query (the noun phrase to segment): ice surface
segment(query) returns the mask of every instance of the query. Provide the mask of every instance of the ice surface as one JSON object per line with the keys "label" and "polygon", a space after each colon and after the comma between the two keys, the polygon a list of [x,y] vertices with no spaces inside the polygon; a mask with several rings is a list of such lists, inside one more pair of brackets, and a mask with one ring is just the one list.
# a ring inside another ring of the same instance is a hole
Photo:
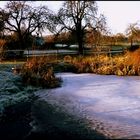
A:
{"label": "ice surface", "polygon": [[140,76],[129,76],[124,77],[114,76],[110,75],[110,76],[105,75],[85,74],[62,73],[57,75],[63,78],[63,82],[62,87],[54,89],[48,90],[42,90],[35,92],[39,97],[47,102],[58,106],[62,108],[67,112],[73,114],[78,117],[84,118],[89,121],[89,126],[94,129],[95,129],[108,136],[118,138],[140,138]]}

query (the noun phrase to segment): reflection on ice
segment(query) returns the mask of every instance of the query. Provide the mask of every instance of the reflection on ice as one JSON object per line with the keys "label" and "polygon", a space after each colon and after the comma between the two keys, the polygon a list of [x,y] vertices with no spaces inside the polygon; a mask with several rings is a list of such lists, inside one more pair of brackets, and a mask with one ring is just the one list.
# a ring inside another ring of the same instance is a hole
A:
{"label": "reflection on ice", "polygon": [[[63,108],[67,112],[73,114],[78,117],[82,117],[86,119],[90,122],[88,126],[95,128],[106,135],[110,135],[111,137],[120,138],[140,138],[140,81],[140,77],[136,76],[127,77],[109,76],[98,75],[92,74],[78,74],[66,73],[62,73],[57,75],[63,78],[63,82],[62,87],[54,89],[48,90],[42,90],[35,93],[41,98],[49,103],[53,105],[53,104]],[[98,123],[103,126],[102,130],[99,126]]]}

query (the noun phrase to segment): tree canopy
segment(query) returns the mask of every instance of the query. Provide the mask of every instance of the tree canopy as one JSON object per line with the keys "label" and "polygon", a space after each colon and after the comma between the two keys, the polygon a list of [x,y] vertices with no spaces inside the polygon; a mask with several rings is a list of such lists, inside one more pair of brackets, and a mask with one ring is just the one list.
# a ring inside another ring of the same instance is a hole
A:
{"label": "tree canopy", "polygon": [[46,27],[51,30],[52,26],[51,27],[49,22],[52,20],[48,20],[51,18],[50,10],[46,7],[48,6],[37,7],[33,7],[29,5],[27,1],[9,1],[6,6],[5,8],[1,9],[1,14],[2,20],[4,24],[4,29],[14,33],[17,35],[17,38],[20,43],[19,46],[21,48],[25,48],[25,45],[24,47],[27,38],[34,32],[40,32]]}
{"label": "tree canopy", "polygon": [[[41,33],[46,29],[57,35],[65,31],[70,33],[70,37],[72,35],[78,44],[79,48],[79,54],[83,54],[84,47],[85,35],[92,32],[95,37],[99,32],[100,34],[105,31],[106,31],[106,18],[102,15],[98,15],[98,9],[97,5],[95,1],[65,1],[63,2],[63,6],[59,9],[57,13],[53,13],[47,6],[42,6],[34,7],[29,4],[28,1],[8,1],[6,7],[2,9],[0,9],[0,19],[2,19],[0,23],[0,28],[9,31],[15,35],[13,36],[17,36],[17,39],[19,43],[19,48],[24,49],[22,48],[26,48],[26,44],[30,38],[33,32]],[[98,35],[98,40],[100,39],[100,35]]]}
{"label": "tree canopy", "polygon": [[88,29],[90,29],[94,32],[100,31],[104,31],[105,30],[106,20],[104,16],[103,15],[97,16],[97,12],[98,8],[96,2],[94,1],[65,1],[63,4],[63,5],[59,10],[55,17],[55,22],[54,22],[56,29],[54,30],[60,32],[64,30],[68,30],[72,33],[76,35],[78,46],[79,44],[79,54],[83,54],[83,47],[85,34],[88,33]]}
{"label": "tree canopy", "polygon": [[140,29],[138,25],[138,23],[133,23],[129,24],[126,30],[126,34],[128,37],[131,43],[131,46],[133,46],[134,41],[135,41],[140,38]]}

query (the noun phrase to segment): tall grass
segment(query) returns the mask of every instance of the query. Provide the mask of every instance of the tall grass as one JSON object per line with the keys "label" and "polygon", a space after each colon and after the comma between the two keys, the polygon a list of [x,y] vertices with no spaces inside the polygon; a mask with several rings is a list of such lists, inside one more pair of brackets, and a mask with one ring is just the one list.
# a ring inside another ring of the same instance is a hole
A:
{"label": "tall grass", "polygon": [[121,76],[130,75],[140,75],[140,49],[137,50],[133,52],[127,52],[123,55],[113,56],[112,57],[105,55],[90,56],[84,57],[80,56],[67,59],[70,61],[68,61],[64,59],[64,61],[73,65],[74,65],[75,68],[77,73],[94,73],[98,74],[115,75]]}
{"label": "tall grass", "polygon": [[91,73],[109,75],[116,75],[120,76],[131,75],[140,75],[140,49],[137,50],[133,52],[127,52],[123,55],[113,56],[103,55],[83,56],[73,56],[75,57],[69,56],[69,55],[58,61],[57,57],[53,56],[45,57],[35,57],[27,61],[23,66],[21,71],[21,75],[24,83],[30,84],[36,86],[41,86],[44,88],[52,88],[60,86],[61,80],[61,79],[56,77],[54,73],[54,69],[58,68],[57,69],[59,72],[64,71],[70,71],[78,73]]}
{"label": "tall grass", "polygon": [[52,57],[54,58],[46,57],[35,57],[29,60],[22,66],[21,75],[24,83],[29,84],[35,86],[40,86],[44,88],[52,88],[60,86],[61,80],[61,79],[56,77],[54,74],[52,65],[49,63],[51,63],[55,62],[56,58]]}

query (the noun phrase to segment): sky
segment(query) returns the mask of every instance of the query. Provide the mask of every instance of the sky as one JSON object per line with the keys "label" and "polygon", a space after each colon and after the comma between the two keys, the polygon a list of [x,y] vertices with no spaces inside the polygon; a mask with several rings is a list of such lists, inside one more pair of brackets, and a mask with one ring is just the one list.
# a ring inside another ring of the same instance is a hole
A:
{"label": "sky", "polygon": [[106,16],[108,25],[109,26],[113,33],[117,33],[119,32],[124,33],[129,24],[137,22],[140,22],[140,1],[99,1],[97,2],[98,6],[98,10]]}
{"label": "sky", "polygon": [[[140,20],[140,1],[97,1],[98,9],[98,13],[104,14],[107,20],[107,24],[112,33],[112,34],[121,33],[125,33],[125,31],[128,25],[131,23],[139,22]],[[38,5],[42,4],[47,4],[47,5],[51,10],[56,11],[61,7],[62,3],[62,1],[37,1],[33,3],[35,4],[34,5],[38,6]],[[6,2],[7,4],[7,1],[0,1],[0,7],[3,7]]]}

